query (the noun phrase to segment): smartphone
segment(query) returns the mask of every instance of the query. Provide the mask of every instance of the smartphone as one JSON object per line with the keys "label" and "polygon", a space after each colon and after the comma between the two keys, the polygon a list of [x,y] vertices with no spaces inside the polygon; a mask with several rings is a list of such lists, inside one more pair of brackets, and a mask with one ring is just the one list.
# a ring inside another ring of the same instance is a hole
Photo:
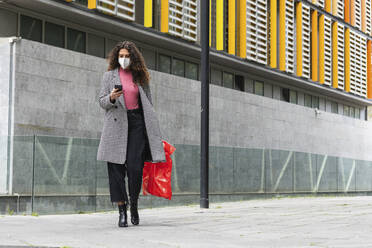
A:
{"label": "smartphone", "polygon": [[122,85],[115,85],[115,87],[114,88],[119,90],[117,91],[121,91],[122,89]]}

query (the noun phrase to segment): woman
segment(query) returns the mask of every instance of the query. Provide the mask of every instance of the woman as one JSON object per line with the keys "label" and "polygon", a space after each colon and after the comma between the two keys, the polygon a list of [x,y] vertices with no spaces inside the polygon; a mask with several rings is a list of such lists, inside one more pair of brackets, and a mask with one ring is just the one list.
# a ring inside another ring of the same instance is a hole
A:
{"label": "woman", "polygon": [[[103,76],[101,89],[99,93],[99,104],[105,111],[103,128],[97,154],[97,160],[103,161],[107,161],[110,194],[111,202],[116,202],[119,210],[119,227],[127,227],[127,208],[130,203],[131,221],[133,225],[139,225],[138,204],[138,200],[141,189],[142,181],[142,172],[145,161],[156,162],[165,162],[166,160],[162,142],[162,137],[157,117],[152,104],[152,99],[149,84],[149,74],[142,55],[133,42],[128,41],[120,42],[109,53],[108,60],[109,64],[108,69]],[[125,182],[125,175],[128,176],[129,199],[126,191]],[[122,90],[115,88],[115,85],[122,85]]]}

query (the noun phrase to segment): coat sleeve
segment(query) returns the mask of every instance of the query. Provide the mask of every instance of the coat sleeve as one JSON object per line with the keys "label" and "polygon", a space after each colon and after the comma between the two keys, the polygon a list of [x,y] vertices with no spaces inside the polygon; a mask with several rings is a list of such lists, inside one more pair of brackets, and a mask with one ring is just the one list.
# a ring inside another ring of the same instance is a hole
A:
{"label": "coat sleeve", "polygon": [[152,102],[152,98],[151,93],[150,86],[149,84],[145,84],[145,86],[143,88],[144,92],[145,90],[146,95],[149,100],[151,104],[152,105],[153,105]]}
{"label": "coat sleeve", "polygon": [[115,106],[115,104],[110,102],[110,95],[111,91],[109,87],[109,72],[105,72],[103,75],[101,84],[101,88],[98,97],[99,103],[101,108],[107,110],[114,106]]}

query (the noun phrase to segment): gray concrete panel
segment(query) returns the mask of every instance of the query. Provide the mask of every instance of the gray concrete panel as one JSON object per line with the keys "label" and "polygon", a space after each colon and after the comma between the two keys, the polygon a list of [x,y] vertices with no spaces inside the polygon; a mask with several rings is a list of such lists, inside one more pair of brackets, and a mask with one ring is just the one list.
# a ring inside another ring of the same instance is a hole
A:
{"label": "gray concrete panel", "polygon": [[264,192],[265,172],[265,162],[264,151],[265,150],[261,149],[234,148],[234,183],[234,192]]}
{"label": "gray concrete panel", "polygon": [[176,193],[181,192],[189,192],[195,193],[199,192],[200,188],[200,147],[191,145],[175,145],[176,151],[173,153],[172,158],[173,163],[172,168],[172,191]]}
{"label": "gray concrete panel", "polygon": [[317,162],[317,172],[316,191],[318,192],[322,192],[326,191],[327,192],[331,191],[333,192],[338,190],[337,185],[338,174],[337,161],[336,157],[324,155],[317,155],[316,164]]}
{"label": "gray concrete panel", "polygon": [[34,169],[35,173],[34,182],[34,195],[57,194],[96,194],[96,161],[95,157],[97,144],[96,140],[83,139],[79,139],[59,137],[48,137],[38,136],[36,140],[35,151],[35,162]]}
{"label": "gray concrete panel", "polygon": [[316,183],[316,156],[312,154],[308,153],[299,152],[295,152],[293,156],[294,156],[294,192],[312,192]]}
{"label": "gray concrete panel", "polygon": [[294,151],[274,150],[268,150],[268,159],[265,159],[266,175],[267,180],[266,181],[266,192],[293,192],[293,160],[294,162],[293,155]]}
{"label": "gray concrete panel", "polygon": [[221,147],[209,146],[209,178],[210,186],[209,188],[211,193],[228,192],[234,192],[234,165],[233,148],[229,147]]}
{"label": "gray concrete panel", "polygon": [[372,165],[371,161],[366,161],[356,160],[356,191],[368,191],[372,190]]}
{"label": "gray concrete panel", "polygon": [[24,194],[31,194],[32,190],[33,171],[34,145],[34,140],[33,136],[14,136],[14,146],[13,151],[14,155],[13,166],[13,193]]}
{"label": "gray concrete panel", "polygon": [[338,172],[338,191],[343,192],[351,192],[356,190],[356,160],[347,158],[337,158]]}

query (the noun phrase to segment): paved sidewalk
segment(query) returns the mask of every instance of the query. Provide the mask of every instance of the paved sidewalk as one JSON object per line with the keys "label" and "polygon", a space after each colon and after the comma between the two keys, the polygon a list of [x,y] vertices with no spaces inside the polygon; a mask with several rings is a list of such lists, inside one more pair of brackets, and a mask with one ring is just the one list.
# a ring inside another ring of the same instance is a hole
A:
{"label": "paved sidewalk", "polygon": [[144,209],[139,211],[141,220],[139,226],[134,226],[129,223],[129,228],[117,228],[118,213],[113,211],[104,213],[61,215],[27,216],[0,216],[0,247],[29,247],[119,247],[246,247],[372,247],[372,197],[366,196],[356,197],[328,197],[286,198],[210,204],[210,209],[200,209],[198,205],[182,207],[171,207],[152,209]]}

